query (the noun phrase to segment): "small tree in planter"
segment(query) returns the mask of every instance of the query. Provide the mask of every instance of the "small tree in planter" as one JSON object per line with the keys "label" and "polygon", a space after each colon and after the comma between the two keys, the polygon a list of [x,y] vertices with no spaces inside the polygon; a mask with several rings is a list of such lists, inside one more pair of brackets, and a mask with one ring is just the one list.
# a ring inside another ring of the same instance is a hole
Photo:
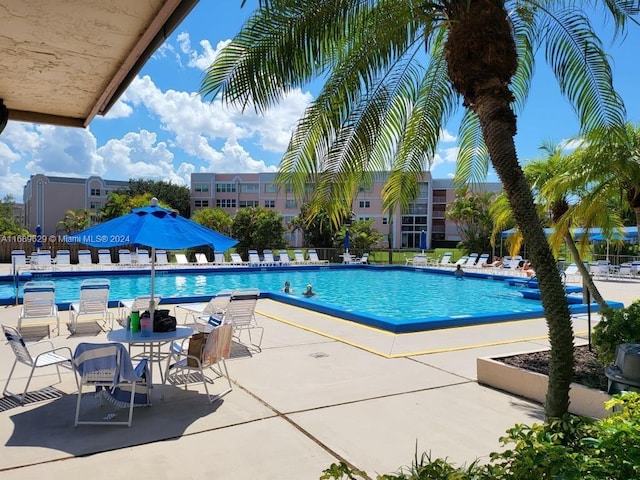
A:
{"label": "small tree in planter", "polygon": [[609,309],[603,312],[603,319],[595,326],[592,339],[598,353],[598,359],[604,365],[608,365],[614,362],[616,355],[617,346],[624,343],[640,343],[640,299],[628,307],[617,310],[613,310]]}

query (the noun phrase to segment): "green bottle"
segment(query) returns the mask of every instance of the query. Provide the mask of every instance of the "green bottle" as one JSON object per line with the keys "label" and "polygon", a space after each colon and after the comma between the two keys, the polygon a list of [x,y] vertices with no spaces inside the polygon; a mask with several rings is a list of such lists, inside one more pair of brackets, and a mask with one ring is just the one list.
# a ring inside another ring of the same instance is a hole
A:
{"label": "green bottle", "polygon": [[131,314],[131,330],[133,333],[141,331],[140,330],[140,316],[139,311],[132,311]]}

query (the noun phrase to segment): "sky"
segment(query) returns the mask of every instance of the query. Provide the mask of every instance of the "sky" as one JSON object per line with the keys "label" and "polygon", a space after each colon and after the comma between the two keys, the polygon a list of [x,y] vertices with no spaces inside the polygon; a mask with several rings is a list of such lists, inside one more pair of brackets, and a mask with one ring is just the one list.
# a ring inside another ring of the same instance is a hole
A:
{"label": "sky", "polygon": [[[232,172],[247,173],[276,171],[295,124],[318,90],[317,84],[294,90],[279,105],[260,116],[250,109],[243,112],[225,107],[218,101],[200,97],[198,93],[205,70],[211,63],[218,50],[234,37],[257,3],[252,0],[241,10],[239,0],[201,0],[190,14],[148,61],[119,100],[105,117],[96,117],[86,129],[41,125],[10,121],[0,137],[0,198],[11,194],[18,203],[22,202],[23,189],[30,175],[40,173],[55,176],[87,177],[94,174],[110,180],[148,179],[169,181],[176,184],[189,186],[191,172]],[[568,102],[562,97],[554,77],[542,59],[537,65],[527,105],[518,117],[517,152],[522,163],[539,155],[539,146],[548,141],[560,143],[578,134],[578,121]],[[615,86],[625,102],[629,121],[640,124],[640,97],[636,87],[640,72],[637,49],[640,45],[640,26],[632,26],[625,40],[612,40],[611,29],[594,18],[594,27],[603,32],[604,47],[611,57]],[[443,133],[431,170],[433,178],[448,178],[454,174],[457,149],[457,123],[452,122]],[[491,171],[487,181],[498,181],[496,174]]]}

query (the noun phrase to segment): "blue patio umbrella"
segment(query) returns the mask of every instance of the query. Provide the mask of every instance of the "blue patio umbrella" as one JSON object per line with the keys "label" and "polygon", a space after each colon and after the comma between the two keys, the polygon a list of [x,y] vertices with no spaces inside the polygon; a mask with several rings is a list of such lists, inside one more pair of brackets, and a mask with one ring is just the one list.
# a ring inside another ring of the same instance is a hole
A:
{"label": "blue patio umbrella", "polygon": [[420,248],[423,254],[427,247],[427,238],[426,231],[422,230],[420,236]]}
{"label": "blue patio umbrella", "polygon": [[41,240],[42,238],[42,227],[38,224],[35,231],[36,236],[36,240],[34,244],[34,246],[38,252],[39,252],[43,245]]}
{"label": "blue patio umbrella", "polygon": [[344,246],[346,254],[347,253],[349,252],[350,244],[350,235],[349,230],[346,230],[344,241]]}
{"label": "blue patio umbrella", "polygon": [[173,250],[205,245],[209,245],[217,251],[224,251],[236,245],[238,241],[178,215],[176,212],[164,208],[157,205],[157,199],[153,198],[150,206],[135,209],[130,213],[113,219],[67,237],[67,243],[79,243],[100,248],[105,248],[136,244],[144,245],[151,248],[151,293],[150,311],[153,315],[154,303],[155,255],[155,249]]}

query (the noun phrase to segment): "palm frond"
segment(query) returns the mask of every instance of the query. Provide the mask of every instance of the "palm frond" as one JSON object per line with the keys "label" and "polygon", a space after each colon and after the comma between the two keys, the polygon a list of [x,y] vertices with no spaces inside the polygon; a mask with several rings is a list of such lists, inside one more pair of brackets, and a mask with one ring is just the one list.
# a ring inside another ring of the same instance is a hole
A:
{"label": "palm frond", "polygon": [[469,183],[478,183],[484,181],[487,175],[490,162],[489,156],[477,115],[472,110],[467,109],[461,123],[459,133],[459,149],[454,183],[457,187]]}

